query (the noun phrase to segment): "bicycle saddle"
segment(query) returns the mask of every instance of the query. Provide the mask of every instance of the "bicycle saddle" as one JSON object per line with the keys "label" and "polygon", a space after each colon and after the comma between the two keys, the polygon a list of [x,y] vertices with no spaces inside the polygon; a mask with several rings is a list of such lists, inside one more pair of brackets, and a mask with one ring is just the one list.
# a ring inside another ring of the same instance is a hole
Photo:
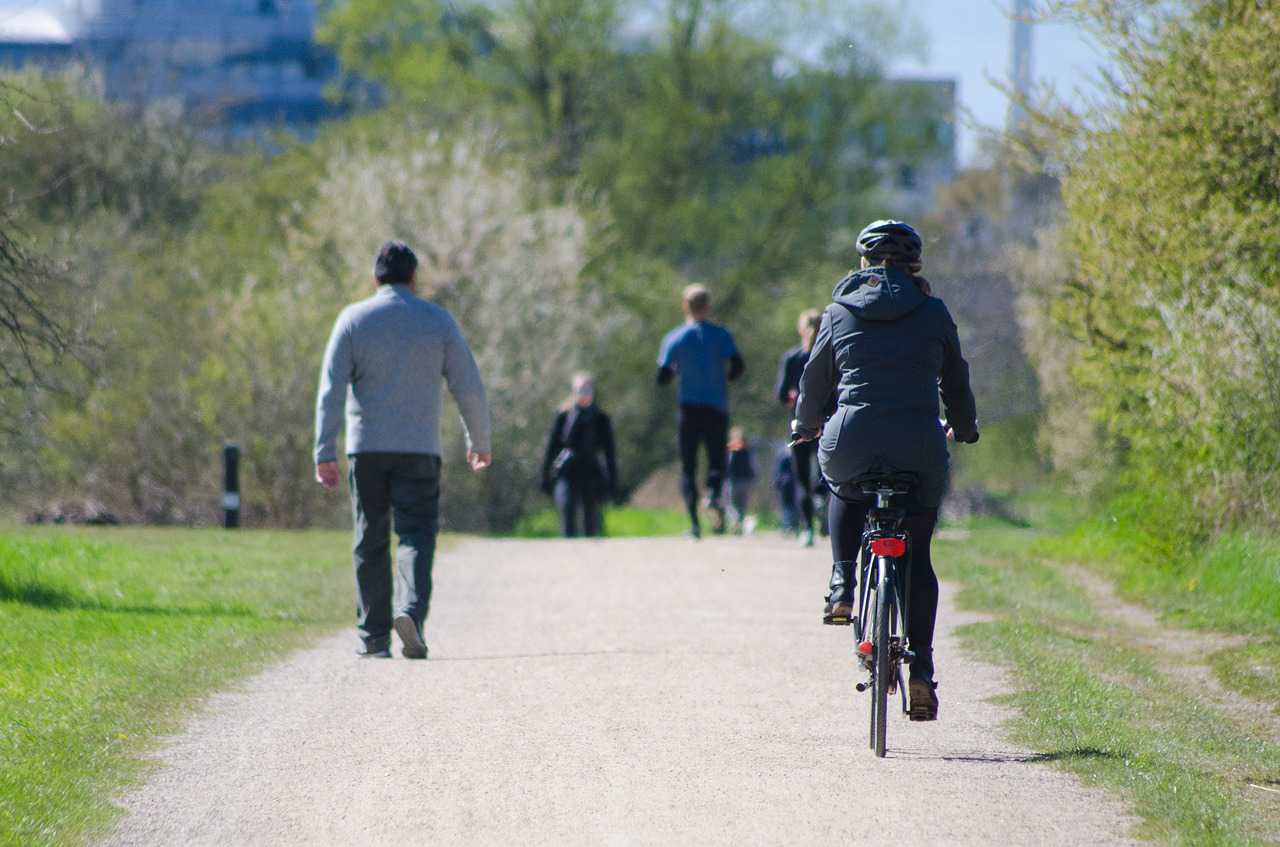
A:
{"label": "bicycle saddle", "polygon": [[905,494],[911,491],[920,482],[917,474],[906,472],[894,472],[890,473],[874,472],[855,478],[854,483],[863,494],[874,494],[878,491],[886,489],[891,490],[896,494]]}

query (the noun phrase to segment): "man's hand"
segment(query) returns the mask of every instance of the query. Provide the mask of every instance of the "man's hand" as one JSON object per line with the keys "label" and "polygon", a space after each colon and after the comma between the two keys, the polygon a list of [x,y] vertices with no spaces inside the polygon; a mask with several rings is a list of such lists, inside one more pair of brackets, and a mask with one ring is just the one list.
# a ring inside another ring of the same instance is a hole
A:
{"label": "man's hand", "polygon": [[317,463],[315,473],[315,480],[327,490],[335,490],[339,481],[339,470],[337,461],[329,461],[325,462]]}
{"label": "man's hand", "polygon": [[490,466],[492,462],[492,454],[489,452],[477,452],[468,450],[467,455],[467,461],[469,465],[474,472],[479,472]]}

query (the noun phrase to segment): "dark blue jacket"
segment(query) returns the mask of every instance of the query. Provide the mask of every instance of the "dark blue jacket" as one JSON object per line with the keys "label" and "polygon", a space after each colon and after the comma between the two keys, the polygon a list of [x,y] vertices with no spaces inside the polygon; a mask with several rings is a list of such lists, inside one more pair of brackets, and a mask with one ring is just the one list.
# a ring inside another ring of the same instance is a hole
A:
{"label": "dark blue jacket", "polygon": [[[956,325],[942,300],[924,294],[919,279],[898,268],[876,267],[850,273],[836,285],[802,376],[796,414],[802,434],[821,432],[818,457],[824,476],[840,497],[853,498],[859,493],[849,484],[864,474],[882,471],[916,472],[922,480],[915,499],[925,508],[938,505],[946,491],[949,461],[944,430],[939,420],[939,393],[958,441],[971,441],[977,438],[976,408],[969,382],[968,366],[962,355]],[[838,405],[828,420],[824,413],[834,392]]]}

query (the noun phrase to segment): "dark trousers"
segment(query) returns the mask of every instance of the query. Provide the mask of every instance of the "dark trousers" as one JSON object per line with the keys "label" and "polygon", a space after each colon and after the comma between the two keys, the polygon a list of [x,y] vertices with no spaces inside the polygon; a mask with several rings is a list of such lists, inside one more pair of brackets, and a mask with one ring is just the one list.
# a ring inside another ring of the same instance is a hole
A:
{"label": "dark trousers", "polygon": [[597,486],[592,480],[576,480],[566,477],[556,481],[554,489],[554,498],[561,517],[562,535],[567,538],[578,537],[577,515],[581,511],[583,519],[583,535],[590,537],[596,537],[602,535],[600,499],[597,495]]}
{"label": "dark trousers", "polygon": [[376,649],[389,645],[392,620],[392,589],[390,551],[392,520],[399,539],[396,561],[397,613],[409,614],[421,630],[426,619],[432,590],[432,571],[437,534],[441,460],[437,455],[370,452],[350,456],[349,480],[352,493],[354,534],[353,555],[357,595],[357,628],[367,647]]}
{"label": "dark trousers", "polygon": [[713,502],[719,502],[726,467],[729,418],[725,412],[713,407],[693,405],[682,405],[679,410],[678,433],[681,468],[681,487],[691,521],[694,525],[698,524],[697,510],[698,492],[696,480],[699,447],[705,447],[708,457],[708,469],[706,485]]}
{"label": "dark trousers", "polygon": [[[938,603],[938,581],[932,565],[930,545],[938,514],[936,509],[909,510],[903,526],[910,535],[910,545],[908,573],[904,575],[909,581],[907,634],[910,647],[915,656],[910,669],[912,677],[933,678],[932,646]],[[833,495],[829,501],[829,524],[834,562],[846,562],[858,559],[864,527],[872,502],[852,502]]]}
{"label": "dark trousers", "polygon": [[814,511],[813,465],[818,443],[816,440],[796,444],[791,450],[794,475],[800,491],[800,505],[803,521],[803,530],[808,531],[813,529]]}

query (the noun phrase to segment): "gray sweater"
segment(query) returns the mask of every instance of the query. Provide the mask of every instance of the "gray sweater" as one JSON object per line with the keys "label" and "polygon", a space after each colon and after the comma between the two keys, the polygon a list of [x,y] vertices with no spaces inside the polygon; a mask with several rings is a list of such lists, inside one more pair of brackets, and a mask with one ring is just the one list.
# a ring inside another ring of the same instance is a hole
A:
{"label": "gray sweater", "polygon": [[490,453],[490,415],[479,370],[460,329],[448,311],[416,296],[406,285],[382,285],[373,296],[347,307],[338,317],[326,349],[317,395],[315,462],[334,461],[345,407],[347,453],[396,452],[440,455],[441,382],[446,382],[460,410],[470,450]]}

